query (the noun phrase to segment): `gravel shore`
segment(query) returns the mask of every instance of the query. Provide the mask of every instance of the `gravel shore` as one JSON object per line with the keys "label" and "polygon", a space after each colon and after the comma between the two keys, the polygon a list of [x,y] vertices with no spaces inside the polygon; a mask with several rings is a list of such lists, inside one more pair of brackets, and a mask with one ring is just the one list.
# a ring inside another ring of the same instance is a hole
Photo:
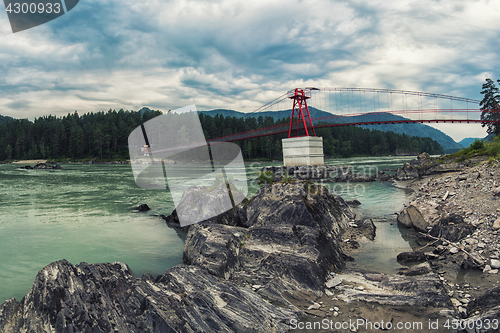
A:
{"label": "gravel shore", "polygon": [[[417,234],[418,241],[422,246],[419,250],[426,254],[433,270],[439,274],[444,283],[453,304],[463,318],[468,318],[481,312],[472,306],[475,299],[484,296],[485,292],[499,286],[500,282],[500,208],[500,166],[496,163],[479,162],[476,166],[466,168],[461,171],[429,176],[412,181],[400,182],[399,185],[409,187],[415,191],[412,199],[408,207],[416,207],[426,222],[428,231],[434,226],[439,226],[439,221],[448,218],[464,221],[463,226],[474,230],[464,238],[450,242],[430,240],[421,234]],[[454,221],[447,227],[454,227],[458,230],[460,223]]]}

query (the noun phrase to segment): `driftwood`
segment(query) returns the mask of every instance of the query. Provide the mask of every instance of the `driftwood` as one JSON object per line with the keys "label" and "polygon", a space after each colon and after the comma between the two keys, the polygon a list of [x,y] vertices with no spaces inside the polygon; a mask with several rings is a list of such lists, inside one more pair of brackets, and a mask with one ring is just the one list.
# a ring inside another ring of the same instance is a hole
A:
{"label": "driftwood", "polygon": [[[435,237],[428,234],[419,233],[422,235],[426,237],[428,237],[435,240],[436,242],[431,243],[434,244],[438,241],[442,241],[446,243],[455,247],[470,257],[479,267],[483,267],[487,260],[479,255],[474,255],[465,250],[463,247],[456,243],[454,243],[442,237]],[[428,245],[424,246],[425,247]]]}

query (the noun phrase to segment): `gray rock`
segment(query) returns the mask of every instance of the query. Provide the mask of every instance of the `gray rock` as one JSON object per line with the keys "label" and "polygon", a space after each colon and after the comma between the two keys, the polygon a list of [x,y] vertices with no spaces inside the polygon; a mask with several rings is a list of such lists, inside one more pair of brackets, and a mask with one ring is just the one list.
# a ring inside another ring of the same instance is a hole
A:
{"label": "gray rock", "polygon": [[419,175],[418,168],[414,167],[407,162],[405,162],[403,166],[397,169],[395,178],[398,180],[407,180],[416,179],[420,177]]}
{"label": "gray rock", "polygon": [[397,261],[400,262],[404,263],[413,262],[422,262],[426,261],[426,257],[424,252],[418,251],[415,251],[411,252],[403,252],[397,255]]}
{"label": "gray rock", "polygon": [[373,241],[375,239],[376,233],[376,227],[374,224],[372,219],[364,219],[359,221],[356,225],[357,225],[357,227],[364,236]]}
{"label": "gray rock", "polygon": [[199,331],[210,332],[240,332],[250,327],[256,332],[268,332],[272,330],[287,332],[286,320],[298,317],[296,312],[274,306],[265,301],[250,289],[240,287],[232,282],[219,279],[194,266],[177,266],[169,270],[155,281],[147,276],[142,278],[133,277],[125,264],[89,264],[83,263],[75,266],[64,260],[48,265],[40,271],[31,290],[18,305],[15,300],[10,300],[0,305],[0,330],[5,333],[26,331],[31,332],[44,332],[48,331],[63,332],[191,332]]}
{"label": "gray rock", "polygon": [[136,209],[140,212],[145,212],[150,210],[150,207],[146,204],[143,204],[139,205]]}
{"label": "gray rock", "polygon": [[499,269],[500,267],[500,260],[496,259],[491,259],[490,262],[491,268],[495,269]]}
{"label": "gray rock", "polygon": [[258,293],[270,300],[287,304],[280,295],[287,290],[309,290],[315,292],[320,292],[330,269],[339,269],[344,267],[344,258],[338,242],[340,232],[346,227],[349,220],[345,213],[344,205],[349,209],[346,203],[334,197],[323,186],[315,186],[312,190],[307,182],[297,182],[292,184],[277,183],[262,190],[252,198],[246,207],[247,217],[246,227],[223,226],[211,223],[202,223],[190,227],[185,244],[184,255],[185,263],[202,267],[212,274],[235,281],[241,285],[252,285],[257,283],[263,286]]}
{"label": "gray rock", "polygon": [[433,226],[429,233],[435,237],[442,237],[452,242],[456,242],[464,238],[473,233],[477,229],[473,225],[466,223],[460,215],[453,214],[446,218],[441,219],[438,223]]}
{"label": "gray rock", "polygon": [[405,227],[410,228],[413,226],[411,219],[409,215],[408,210],[409,209],[405,208],[398,214],[397,219],[398,224],[399,224]]}
{"label": "gray rock", "polygon": [[397,219],[398,223],[406,227],[411,227],[413,226],[416,230],[420,231],[425,232],[430,225],[420,212],[415,206],[411,205],[409,207],[402,210],[398,215]]}
{"label": "gray rock", "polygon": [[[432,273],[416,276],[386,275],[383,281],[379,282],[366,279],[362,273],[348,271],[344,271],[342,277],[346,283],[336,287],[336,297],[346,302],[360,301],[375,305],[386,305],[406,307],[411,306],[413,311],[424,311],[429,306],[432,310],[430,311],[440,311],[440,308],[450,309],[449,299],[445,292],[442,282],[437,275]],[[355,285],[359,285],[361,282],[364,286],[364,290],[360,291],[356,289]]]}
{"label": "gray rock", "polygon": [[500,307],[500,287],[496,286],[488,290],[482,295],[476,298],[467,304],[467,309],[468,313],[473,313],[477,311],[483,311],[487,309],[496,307]]}
{"label": "gray rock", "polygon": [[494,222],[492,226],[493,231],[494,230],[496,230],[500,229],[500,218],[497,218]]}
{"label": "gray rock", "polygon": [[329,289],[333,288],[342,283],[343,279],[342,278],[338,276],[328,280],[325,284],[326,288],[330,288]]}
{"label": "gray rock", "polygon": [[420,264],[412,266],[408,269],[401,272],[401,274],[408,276],[424,275],[429,273],[431,272],[431,268],[429,262],[425,262]]}

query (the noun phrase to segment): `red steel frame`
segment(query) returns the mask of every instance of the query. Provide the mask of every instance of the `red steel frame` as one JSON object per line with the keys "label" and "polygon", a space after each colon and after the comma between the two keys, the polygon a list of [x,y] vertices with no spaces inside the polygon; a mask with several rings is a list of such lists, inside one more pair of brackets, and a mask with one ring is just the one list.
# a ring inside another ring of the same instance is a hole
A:
{"label": "red steel frame", "polygon": [[292,129],[295,117],[296,119],[296,123],[295,136],[299,136],[299,132],[300,122],[301,118],[307,136],[309,136],[309,132],[307,127],[306,120],[304,114],[305,112],[309,121],[311,130],[312,129],[314,136],[316,136],[315,130],[312,123],[306,100],[310,98],[310,96],[307,96],[303,89],[296,88],[294,94],[288,97],[294,100],[293,105],[292,112],[289,129],[289,133],[288,138],[292,137]]}

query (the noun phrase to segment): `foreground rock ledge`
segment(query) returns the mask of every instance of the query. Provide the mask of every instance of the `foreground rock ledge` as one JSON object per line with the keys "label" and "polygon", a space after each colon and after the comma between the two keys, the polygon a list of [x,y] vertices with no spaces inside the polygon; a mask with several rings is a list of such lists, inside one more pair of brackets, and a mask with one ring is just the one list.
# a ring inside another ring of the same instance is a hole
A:
{"label": "foreground rock ledge", "polygon": [[65,260],[48,265],[39,272],[31,290],[19,304],[14,298],[0,305],[0,332],[20,332],[244,332],[250,330],[254,332],[283,332],[287,330],[287,322],[292,318],[296,318],[296,312],[273,306],[265,301],[249,288],[241,288],[232,282],[219,279],[194,266],[176,266],[154,280],[151,276],[133,277],[128,267],[122,263],[106,264],[88,264],[84,263],[74,266]]}

